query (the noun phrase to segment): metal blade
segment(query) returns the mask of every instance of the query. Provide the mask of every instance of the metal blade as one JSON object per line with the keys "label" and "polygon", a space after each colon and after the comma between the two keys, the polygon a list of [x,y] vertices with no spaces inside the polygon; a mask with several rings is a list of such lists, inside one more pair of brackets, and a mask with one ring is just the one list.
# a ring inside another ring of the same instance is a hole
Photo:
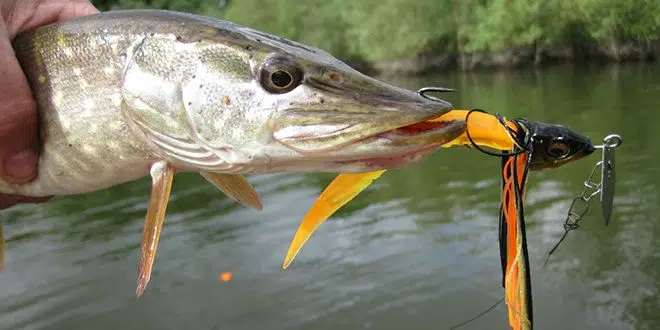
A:
{"label": "metal blade", "polygon": [[615,148],[621,144],[622,141],[619,135],[609,135],[604,140],[601,167],[601,191],[600,198],[602,213],[606,227],[609,223],[613,209],[613,202],[615,190],[615,182],[616,178],[615,171]]}

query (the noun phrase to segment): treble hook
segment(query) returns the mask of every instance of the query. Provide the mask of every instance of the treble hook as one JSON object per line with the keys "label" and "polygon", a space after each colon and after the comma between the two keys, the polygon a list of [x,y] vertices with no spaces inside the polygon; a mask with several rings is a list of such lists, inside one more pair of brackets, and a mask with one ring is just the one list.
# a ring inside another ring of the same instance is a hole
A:
{"label": "treble hook", "polygon": [[435,97],[426,94],[429,93],[434,92],[441,93],[454,92],[457,90],[456,89],[440,87],[423,87],[417,91],[419,95],[427,99],[438,102],[445,102],[445,101]]}

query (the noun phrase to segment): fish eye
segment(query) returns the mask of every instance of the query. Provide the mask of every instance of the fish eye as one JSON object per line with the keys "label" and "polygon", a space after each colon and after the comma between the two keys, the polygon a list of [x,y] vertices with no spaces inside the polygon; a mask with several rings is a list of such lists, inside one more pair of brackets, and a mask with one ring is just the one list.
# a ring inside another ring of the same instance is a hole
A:
{"label": "fish eye", "polygon": [[570,149],[569,145],[565,142],[561,140],[557,139],[556,139],[552,141],[551,141],[547,149],[547,152],[551,157],[560,158],[566,157],[570,151]]}
{"label": "fish eye", "polygon": [[292,84],[293,78],[289,73],[283,70],[277,70],[279,71],[272,72],[270,76],[270,79],[273,85],[277,86],[279,88],[286,88]]}
{"label": "fish eye", "polygon": [[276,94],[280,94],[288,92],[296,88],[302,81],[303,75],[302,71],[296,62],[286,57],[274,57],[266,60],[260,68],[259,77],[261,86],[268,92]]}

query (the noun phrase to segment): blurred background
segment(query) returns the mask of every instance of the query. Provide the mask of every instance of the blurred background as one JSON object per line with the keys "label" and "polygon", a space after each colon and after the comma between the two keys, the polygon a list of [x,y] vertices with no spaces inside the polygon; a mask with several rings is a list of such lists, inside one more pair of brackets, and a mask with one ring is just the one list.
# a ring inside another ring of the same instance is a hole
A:
{"label": "blurred background", "polygon": [[[194,173],[176,176],[152,278],[143,298],[134,298],[138,249],[150,183],[147,178],[83,196],[57,198],[45,204],[15,207],[1,212],[7,241],[6,268],[0,275],[0,329],[191,329],[264,330],[384,329],[446,329],[478,314],[503,296],[497,236],[500,161],[471,149],[456,148],[440,150],[417,165],[388,172],[321,227],[287,271],[280,270],[290,240],[304,214],[334,175],[283,173],[248,177],[265,200],[262,213],[236,205]],[[443,95],[458,108],[480,108],[512,118],[522,116],[531,120],[562,124],[599,142],[606,134],[620,133],[625,141],[617,151],[617,189],[612,223],[605,228],[598,204],[594,204],[578,231],[572,232],[544,268],[540,267],[548,251],[564,232],[562,227],[571,199],[582,191],[582,184],[598,159],[598,154],[556,170],[530,173],[526,206],[536,329],[660,329],[660,153],[658,142],[660,67],[654,60],[660,29],[660,2],[648,0],[529,0],[455,1],[437,0],[291,1],[243,0],[211,1],[92,1],[103,10],[123,8],[165,8],[220,17],[320,47],[390,83],[412,89],[433,85],[457,88],[459,92]],[[461,329],[508,329],[504,304]],[[233,272],[232,281],[224,282],[217,277],[224,272]]]}
{"label": "blurred background", "polygon": [[459,66],[463,68],[512,66],[557,61],[591,61],[595,60],[618,61],[646,59],[660,53],[660,2],[655,0],[363,0],[188,0],[98,0],[93,2],[102,10],[126,8],[159,8],[197,13],[222,18],[325,49],[339,58],[378,72],[417,73],[422,71]]}

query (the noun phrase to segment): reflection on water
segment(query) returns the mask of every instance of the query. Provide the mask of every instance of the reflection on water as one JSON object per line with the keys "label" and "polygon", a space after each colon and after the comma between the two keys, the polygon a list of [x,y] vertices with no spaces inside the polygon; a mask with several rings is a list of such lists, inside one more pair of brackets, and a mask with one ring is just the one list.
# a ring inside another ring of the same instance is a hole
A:
{"label": "reflection on water", "polygon": [[[7,268],[0,276],[0,329],[397,329],[445,329],[482,311],[502,296],[497,235],[497,211],[499,204],[499,161],[464,147],[439,151],[418,165],[389,172],[323,226],[285,273],[280,269],[289,241],[303,215],[334,175],[324,174],[274,174],[249,177],[265,200],[263,213],[234,204],[195,174],[177,176],[152,279],[145,295],[137,301],[134,295],[139,243],[149,184],[146,179],[88,195],[56,199],[44,205],[19,207],[2,212],[7,240]],[[446,74],[411,78],[386,78],[410,89],[435,84],[460,90],[445,96],[459,108],[481,108],[507,116],[564,124],[597,140],[614,131],[624,136],[624,145],[617,150],[618,178],[615,213],[610,226],[604,227],[598,206],[591,209],[580,230],[570,234],[545,268],[540,268],[546,253],[563,233],[562,224],[572,197],[581,191],[581,185],[596,160],[595,156],[558,170],[531,173],[527,203],[528,237],[533,273],[535,315],[539,329],[657,329],[660,325],[660,201],[660,150],[658,144],[660,73],[659,66],[629,65],[617,67],[572,68],[562,67],[539,71]],[[500,307],[462,329],[507,329],[505,306]],[[232,282],[219,282],[217,276],[226,270],[235,273]]]}

